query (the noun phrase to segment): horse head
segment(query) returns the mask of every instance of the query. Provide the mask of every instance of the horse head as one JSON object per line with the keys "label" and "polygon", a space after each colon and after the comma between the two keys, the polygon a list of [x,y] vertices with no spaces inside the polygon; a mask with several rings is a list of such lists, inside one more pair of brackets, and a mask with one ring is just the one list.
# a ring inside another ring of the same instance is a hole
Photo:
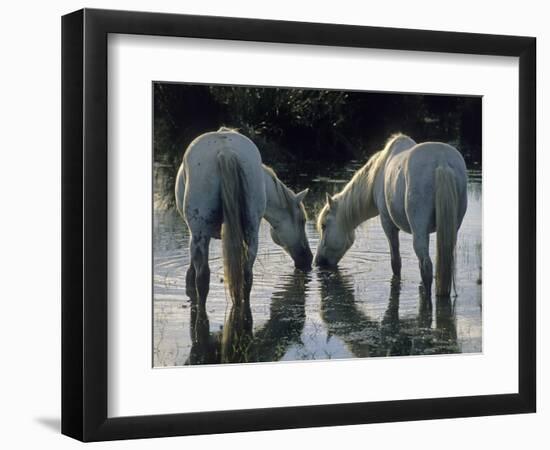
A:
{"label": "horse head", "polygon": [[279,209],[277,220],[271,220],[271,236],[274,242],[285,250],[294,261],[296,268],[304,270],[310,270],[313,258],[309,245],[305,230],[305,226],[307,217],[305,209],[302,202],[308,191],[308,188],[297,194],[291,194],[292,198],[287,203],[284,208]]}
{"label": "horse head", "polygon": [[355,234],[354,229],[347,226],[342,218],[343,215],[338,213],[341,206],[337,198],[330,196],[327,192],[326,203],[319,215],[317,222],[317,226],[320,238],[315,257],[314,264],[323,267],[336,267],[340,260],[351,246],[355,239]]}

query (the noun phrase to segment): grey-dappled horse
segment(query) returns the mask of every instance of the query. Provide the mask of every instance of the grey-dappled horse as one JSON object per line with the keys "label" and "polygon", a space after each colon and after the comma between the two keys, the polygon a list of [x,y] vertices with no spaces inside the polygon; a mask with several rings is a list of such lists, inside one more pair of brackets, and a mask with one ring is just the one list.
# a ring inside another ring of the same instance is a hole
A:
{"label": "grey-dappled horse", "polygon": [[271,235],[276,244],[280,245],[294,260],[296,267],[306,269],[311,267],[312,255],[305,232],[306,214],[302,202],[308,190],[295,194],[279,180],[273,170],[262,164],[260,152],[251,140],[235,131],[222,128],[216,132],[205,133],[194,140],[187,149],[177,175],[175,187],[176,206],[189,228],[191,236],[190,244],[191,262],[186,278],[187,290],[196,294],[200,303],[204,305],[209,291],[210,272],[208,262],[210,238],[222,239],[225,279],[233,303],[249,299],[253,278],[252,270],[258,248],[258,230],[263,217],[271,224]]}
{"label": "grey-dappled horse", "polygon": [[315,258],[315,264],[322,266],[335,266],[355,241],[355,228],[365,221],[378,215],[390,245],[391,263],[394,275],[400,277],[401,263],[398,234],[400,230],[412,234],[414,251],[418,257],[422,281],[427,295],[431,295],[433,272],[429,251],[429,235],[436,231],[436,295],[449,296],[454,282],[455,261],[454,255],[458,230],[461,224],[467,208],[467,173],[463,156],[453,147],[444,143],[430,142],[418,144],[406,135],[398,134],[389,139],[384,149],[372,156],[364,166],[355,173],[352,179],[341,192],[332,197],[327,194],[327,202],[319,215],[317,223],[321,238]]}

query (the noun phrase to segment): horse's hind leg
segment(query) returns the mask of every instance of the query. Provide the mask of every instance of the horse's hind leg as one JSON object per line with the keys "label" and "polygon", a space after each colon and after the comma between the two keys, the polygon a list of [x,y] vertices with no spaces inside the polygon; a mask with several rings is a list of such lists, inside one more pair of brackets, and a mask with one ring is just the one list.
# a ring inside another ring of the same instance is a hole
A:
{"label": "horse's hind leg", "polygon": [[429,299],[431,296],[431,289],[433,278],[433,268],[431,259],[429,253],[429,233],[413,233],[413,244],[414,250],[418,258],[422,281],[425,290],[425,294]]}
{"label": "horse's hind leg", "polygon": [[245,301],[250,301],[250,294],[253,282],[253,266],[257,255],[258,247],[258,228],[248,233],[247,240],[248,251],[247,252],[247,260],[245,265],[244,274],[245,285],[244,286]]}
{"label": "horse's hind leg", "polygon": [[195,278],[195,287],[197,296],[199,301],[199,305],[205,305],[207,296],[209,291],[210,271],[208,263],[208,256],[210,237],[208,236],[197,234],[198,235],[192,234],[190,246],[191,260],[192,268],[189,269],[187,275],[188,282],[194,272]]}
{"label": "horse's hind leg", "polygon": [[389,243],[390,248],[391,260],[391,265],[393,274],[400,279],[401,273],[401,268],[402,266],[399,248],[399,230],[391,220],[391,219],[384,214],[383,216],[381,213],[381,221],[382,227],[385,233]]}

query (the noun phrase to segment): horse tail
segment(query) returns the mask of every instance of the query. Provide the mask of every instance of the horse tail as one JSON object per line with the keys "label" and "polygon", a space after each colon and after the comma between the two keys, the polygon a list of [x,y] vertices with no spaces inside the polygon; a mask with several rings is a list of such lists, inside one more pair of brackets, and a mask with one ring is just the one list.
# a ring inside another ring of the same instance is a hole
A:
{"label": "horse tail", "polygon": [[455,281],[455,249],[457,237],[458,207],[458,191],[454,174],[450,167],[446,166],[440,166],[435,169],[435,205],[436,227],[437,236],[436,243],[436,295],[441,296],[449,296]]}
{"label": "horse tail", "polygon": [[175,191],[176,207],[180,215],[184,218],[184,205],[183,207],[185,189],[184,166],[183,162],[179,168],[177,173],[175,185]]}
{"label": "horse tail", "polygon": [[224,268],[224,277],[227,282],[231,298],[235,302],[244,299],[244,272],[248,249],[246,235],[247,226],[246,181],[242,168],[235,153],[231,151],[224,150],[217,154],[217,163],[220,176],[221,190],[221,200],[223,213],[222,234],[222,245]]}

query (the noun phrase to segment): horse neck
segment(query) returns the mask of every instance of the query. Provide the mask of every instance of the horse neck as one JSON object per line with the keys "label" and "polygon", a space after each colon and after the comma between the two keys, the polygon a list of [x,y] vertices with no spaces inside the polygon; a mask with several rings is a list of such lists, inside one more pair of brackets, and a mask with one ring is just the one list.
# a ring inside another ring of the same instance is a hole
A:
{"label": "horse neck", "polygon": [[281,181],[272,174],[268,168],[264,167],[264,172],[266,199],[266,207],[264,217],[272,226],[280,220],[283,213],[288,207],[284,194],[284,190],[288,189]]}
{"label": "horse neck", "polygon": [[377,167],[372,161],[368,161],[354,176],[341,193],[337,194],[336,198],[338,202],[337,216],[341,224],[347,229],[351,231],[364,222],[378,215],[379,213],[375,200],[376,192],[375,194],[376,182],[382,167]]}
{"label": "horse neck", "polygon": [[369,160],[354,176],[341,193],[337,195],[339,202],[343,207],[338,206],[338,214],[340,215],[342,225],[350,231],[354,229],[362,223],[379,214],[379,212],[376,200],[379,195],[383,185],[383,178],[385,175],[385,166],[390,156],[410,148],[417,143],[406,135],[398,134],[390,138],[383,149],[372,156]]}

